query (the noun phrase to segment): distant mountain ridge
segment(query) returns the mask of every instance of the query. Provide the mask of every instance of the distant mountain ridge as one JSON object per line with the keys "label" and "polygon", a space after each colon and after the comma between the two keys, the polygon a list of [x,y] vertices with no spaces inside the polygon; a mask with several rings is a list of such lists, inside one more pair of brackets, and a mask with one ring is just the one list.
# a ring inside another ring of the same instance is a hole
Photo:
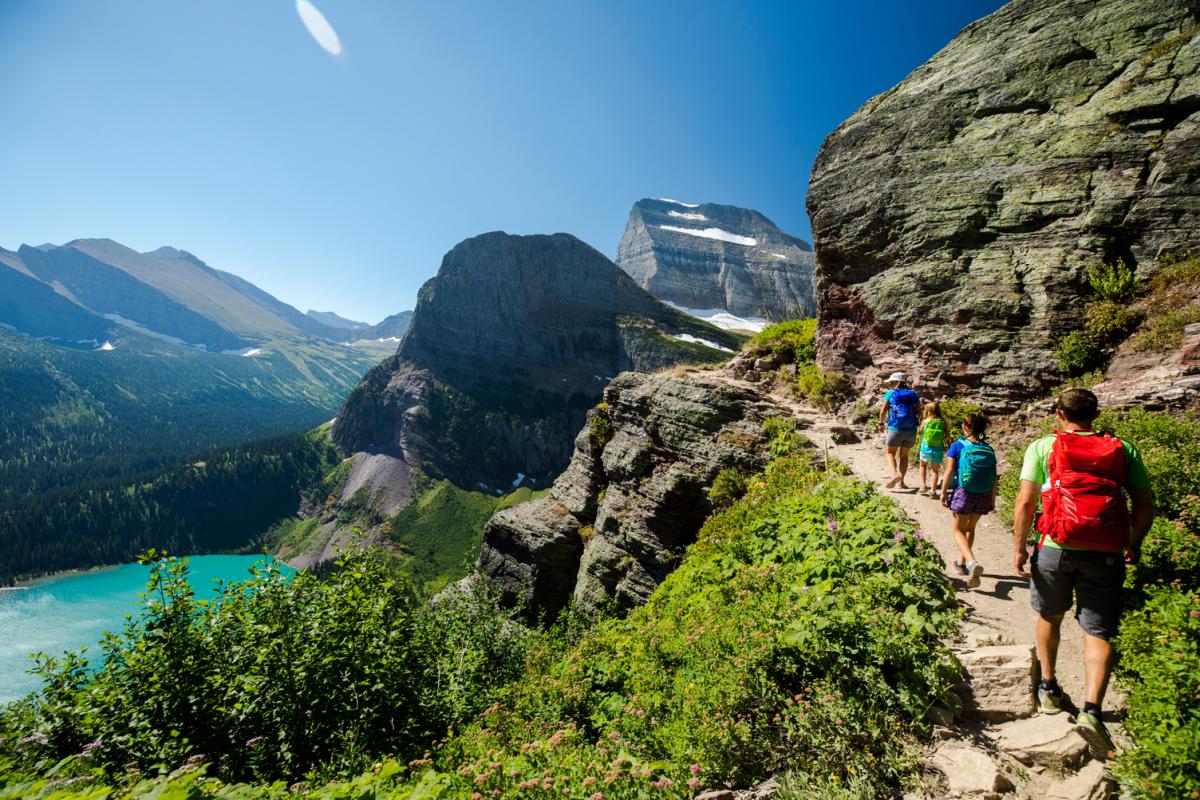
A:
{"label": "distant mountain ridge", "polygon": [[312,337],[330,342],[343,342],[358,338],[372,326],[348,321],[331,312],[304,313],[233,273],[214,268],[188,251],[166,246],[143,254],[109,239],[77,239],[62,245],[21,246],[16,252],[0,248],[0,287],[6,290],[0,297],[0,324],[29,335],[54,340],[66,345],[99,344],[129,328],[209,351],[246,350],[278,338]]}
{"label": "distant mountain ridge", "polygon": [[811,244],[784,232],[759,212],[734,206],[647,198],[635,203],[618,249],[617,264],[643,288],[659,299],[688,309],[723,310],[738,316],[779,320],[816,315],[815,259]]}

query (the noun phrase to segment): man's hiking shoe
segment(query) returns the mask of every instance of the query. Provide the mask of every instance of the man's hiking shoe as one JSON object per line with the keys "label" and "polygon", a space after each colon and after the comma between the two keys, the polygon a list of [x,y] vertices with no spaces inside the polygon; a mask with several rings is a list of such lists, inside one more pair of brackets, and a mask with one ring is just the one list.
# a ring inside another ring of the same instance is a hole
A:
{"label": "man's hiking shoe", "polygon": [[1039,685],[1037,689],[1037,705],[1040,713],[1049,715],[1061,713],[1062,709],[1062,692],[1060,688],[1048,689]]}
{"label": "man's hiking shoe", "polygon": [[972,560],[966,564],[965,568],[968,575],[967,587],[972,589],[976,588],[980,585],[983,572],[983,567],[978,561]]}
{"label": "man's hiking shoe", "polygon": [[952,564],[957,575],[965,577],[969,574],[964,564],[960,559],[954,559]]}
{"label": "man's hiking shoe", "polygon": [[1087,743],[1093,757],[1099,760],[1106,760],[1109,754],[1115,751],[1115,746],[1102,720],[1098,714],[1088,711],[1083,711],[1077,715],[1075,729]]}

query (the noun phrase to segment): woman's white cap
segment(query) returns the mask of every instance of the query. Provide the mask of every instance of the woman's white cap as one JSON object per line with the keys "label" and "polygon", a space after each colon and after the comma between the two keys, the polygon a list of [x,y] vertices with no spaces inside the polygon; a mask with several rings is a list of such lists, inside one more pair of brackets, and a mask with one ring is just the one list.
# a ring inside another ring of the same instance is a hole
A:
{"label": "woman's white cap", "polygon": [[895,372],[884,382],[889,383],[906,383],[908,379],[906,373],[902,372]]}

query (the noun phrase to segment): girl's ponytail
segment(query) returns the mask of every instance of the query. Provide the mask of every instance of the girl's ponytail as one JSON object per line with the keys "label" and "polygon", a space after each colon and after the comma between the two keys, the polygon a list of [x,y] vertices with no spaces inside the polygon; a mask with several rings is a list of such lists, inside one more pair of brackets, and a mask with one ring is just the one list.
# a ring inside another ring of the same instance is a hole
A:
{"label": "girl's ponytail", "polygon": [[964,424],[967,428],[971,436],[980,439],[984,439],[989,422],[988,418],[982,412],[968,412],[964,419]]}

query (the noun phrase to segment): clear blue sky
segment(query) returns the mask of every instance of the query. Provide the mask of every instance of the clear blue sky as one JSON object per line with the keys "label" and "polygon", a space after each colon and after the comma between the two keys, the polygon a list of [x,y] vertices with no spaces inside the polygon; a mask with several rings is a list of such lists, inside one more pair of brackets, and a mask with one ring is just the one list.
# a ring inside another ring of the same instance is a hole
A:
{"label": "clear blue sky", "polygon": [[865,0],[857,3],[619,0],[552,0],[400,2],[396,0],[313,0],[340,36],[345,51],[336,59],[320,48],[301,23],[294,0],[0,0],[0,247],[106,236],[141,250],[168,244],[192,251],[210,264],[237,273],[303,310],[317,308],[372,322],[414,304],[417,288],[435,273],[444,252],[465,237],[500,228],[515,233],[570,231],[612,257],[633,202],[647,195],[726,203],[759,209],[787,231],[810,238],[804,200],[810,166],[825,135],[870,97],[894,85],[969,23],[1003,5],[999,0]]}

